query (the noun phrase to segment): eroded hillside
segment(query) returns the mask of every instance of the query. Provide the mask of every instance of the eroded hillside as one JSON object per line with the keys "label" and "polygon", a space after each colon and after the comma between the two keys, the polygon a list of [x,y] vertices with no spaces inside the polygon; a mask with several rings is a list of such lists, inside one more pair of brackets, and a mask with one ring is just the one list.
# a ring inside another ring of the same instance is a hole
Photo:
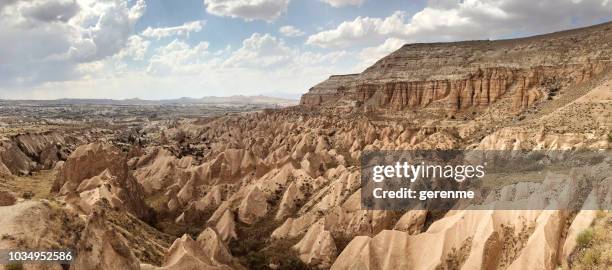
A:
{"label": "eroded hillside", "polygon": [[[536,150],[610,149],[612,142],[612,74],[609,68],[612,53],[610,23],[595,27],[518,40],[406,45],[358,75],[336,76],[318,85],[302,98],[302,106],[211,117],[186,117],[174,120],[141,119],[132,121],[128,128],[69,129],[65,126],[53,127],[53,131],[6,136],[0,149],[0,210],[9,218],[2,219],[0,248],[72,248],[80,255],[70,269],[552,269],[582,265],[605,270],[612,260],[602,254],[596,262],[586,260],[587,247],[601,250],[603,235],[583,243],[575,239],[593,224],[599,232],[609,213],[600,211],[518,210],[386,211],[361,209],[359,160],[364,151],[426,149]],[[510,202],[540,196],[536,190],[555,190],[573,181],[549,175],[543,183],[534,183],[526,192],[522,186],[510,185],[492,193],[493,200]],[[29,196],[23,183],[42,173],[47,174],[39,183],[50,191],[42,196]],[[611,158],[601,163],[601,172],[611,167]],[[605,174],[599,181],[610,186],[612,178]],[[596,195],[603,198],[612,197],[612,191]]]}
{"label": "eroded hillside", "polygon": [[521,39],[494,41],[472,41],[449,43],[417,44],[408,44],[380,60],[360,74],[334,76],[310,89],[302,98],[301,105],[345,105],[354,106],[360,104],[377,109],[387,109],[398,110],[433,107],[434,111],[441,110],[448,115],[453,115],[459,112],[479,112],[506,96],[511,96],[512,104],[511,108],[514,112],[526,109],[541,98],[553,98],[567,86],[586,81],[603,72],[611,63],[612,48],[608,45],[612,39],[612,24],[608,23],[592,27]]}

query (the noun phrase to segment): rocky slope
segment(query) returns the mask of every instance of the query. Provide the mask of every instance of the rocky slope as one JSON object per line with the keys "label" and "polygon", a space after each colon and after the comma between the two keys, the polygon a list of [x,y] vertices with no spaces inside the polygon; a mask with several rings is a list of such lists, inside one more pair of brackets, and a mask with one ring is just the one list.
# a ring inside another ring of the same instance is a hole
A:
{"label": "rocky slope", "polygon": [[359,104],[381,109],[402,110],[413,108],[434,107],[450,115],[460,111],[480,111],[505,96],[511,96],[513,112],[524,110],[540,99],[556,95],[558,91],[563,91],[569,86],[583,82],[600,73],[611,65],[612,48],[608,45],[612,38],[612,23],[608,23],[592,27],[521,39],[493,41],[473,41],[449,43],[419,44],[408,44],[382,59],[359,74],[334,76],[310,89],[310,91],[302,96],[301,104],[316,106],[320,105]]}
{"label": "rocky slope", "polygon": [[[575,239],[593,224],[601,227],[603,212],[591,211],[601,203],[612,203],[612,188],[595,190],[583,196],[565,188],[577,184],[580,174],[597,174],[599,183],[605,187],[612,184],[611,159],[604,159],[597,168],[586,172],[575,169],[569,176],[547,175],[543,183],[509,184],[492,191],[482,204],[523,204],[538,201],[542,210],[554,203],[579,204],[583,211],[535,210],[505,210],[397,211],[363,210],[361,205],[359,161],[364,151],[425,149],[534,150],[611,149],[612,140],[612,74],[607,66],[611,56],[609,23],[589,28],[518,40],[407,45],[358,75],[335,76],[318,85],[302,98],[303,106],[208,118],[185,118],[172,121],[147,121],[131,129],[90,132],[22,135],[5,139],[0,150],[2,177],[0,187],[0,214],[7,218],[0,220],[0,247],[46,248],[50,245],[75,249],[80,256],[71,269],[513,269],[550,269],[573,267],[585,250]],[[54,168],[52,180],[47,183],[53,200],[28,199],[2,183],[20,175],[46,168]]]}

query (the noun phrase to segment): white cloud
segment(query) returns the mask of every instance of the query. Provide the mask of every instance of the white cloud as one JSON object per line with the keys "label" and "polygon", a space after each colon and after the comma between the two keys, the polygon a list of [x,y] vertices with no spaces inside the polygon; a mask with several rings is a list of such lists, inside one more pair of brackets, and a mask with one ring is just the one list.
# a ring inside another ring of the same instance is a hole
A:
{"label": "white cloud", "polygon": [[117,54],[117,57],[124,59],[124,58],[128,58],[136,60],[144,60],[146,52],[148,51],[151,42],[142,38],[137,35],[132,35],[128,40],[126,47]]}
{"label": "white cloud", "polygon": [[359,6],[365,2],[365,0],[319,0],[326,3],[334,7],[340,7],[352,5],[353,6]]}
{"label": "white cloud", "polygon": [[279,28],[279,32],[285,36],[290,37],[297,37],[305,35],[305,33],[301,30],[295,27],[290,25],[286,25]]}
{"label": "white cloud", "polygon": [[[332,74],[356,72],[397,49],[404,43],[499,37],[547,32],[589,24],[612,14],[612,0],[546,0],[535,3],[525,0],[429,0],[426,8],[413,14],[395,12],[385,18],[360,17],[332,26],[308,37],[307,44],[332,49],[326,52],[320,52],[309,47],[286,42],[282,36],[254,33],[244,40],[238,49],[225,44],[215,44],[225,48],[214,52],[206,41],[190,43],[181,38],[202,29],[194,22],[178,26],[146,30],[139,35],[134,33],[134,26],[145,11],[144,0],[6,0],[0,2],[0,43],[0,97],[56,98],[61,97],[170,98],[180,96],[191,96],[249,94],[278,91],[289,92],[302,92]],[[207,11],[216,15],[253,20],[271,21],[285,13],[290,0],[205,0]],[[288,25],[278,29],[279,35],[298,36],[304,32]]]}
{"label": "white cloud", "polygon": [[204,0],[207,12],[219,16],[224,16],[244,19],[248,21],[259,20],[271,21],[277,18],[286,12],[290,0]]}
{"label": "white cloud", "polygon": [[146,7],[144,0],[139,0],[130,6],[127,0],[109,0],[105,1],[85,0],[31,0],[6,2],[0,8],[0,24],[3,28],[0,32],[0,58],[2,62],[0,66],[0,85],[34,85],[50,81],[58,81],[78,78],[82,75],[79,69],[80,65],[113,56],[123,50],[128,44],[129,38],[133,34],[136,21],[143,15]]}
{"label": "white cloud", "polygon": [[161,75],[186,74],[197,74],[202,67],[200,65],[206,62],[206,58],[210,53],[208,52],[209,42],[201,42],[193,47],[183,41],[175,40],[165,46],[157,49],[155,54],[151,58],[146,71],[151,74]]}
{"label": "white cloud", "polygon": [[392,52],[400,48],[407,43],[405,40],[397,38],[388,38],[385,42],[378,46],[365,48],[359,53],[359,57],[362,61],[360,66],[363,68],[367,67],[373,64],[380,59],[386,56]]}
{"label": "white cloud", "polygon": [[32,19],[44,22],[59,21],[65,22],[74,16],[79,10],[79,6],[76,2],[71,0],[72,1],[42,1],[32,2],[31,5],[24,5],[20,10],[23,16],[29,19]]}
{"label": "white cloud", "polygon": [[552,0],[540,1],[536,4],[530,0],[466,0],[462,1],[442,0],[430,0],[427,7],[408,18],[402,13],[396,12],[386,18],[358,17],[352,21],[344,21],[335,28],[323,31],[310,36],[306,43],[326,48],[351,47],[367,46],[379,43],[391,37],[405,39],[411,42],[445,41],[456,40],[497,38],[506,37],[518,34],[525,35],[544,33],[593,24],[607,18],[612,17],[612,2],[607,0]]}
{"label": "white cloud", "polygon": [[[101,98],[105,97],[124,98],[142,97],[149,98],[173,98],[183,96],[232,95],[236,94],[251,95],[281,91],[285,92],[300,93],[332,74],[336,74],[351,71],[356,65],[357,55],[344,51],[336,51],[325,53],[303,51],[300,46],[290,46],[281,38],[268,34],[255,33],[243,41],[241,47],[233,50],[229,47],[216,51],[211,51],[206,41],[192,45],[176,39],[156,49],[148,49],[153,54],[148,58],[145,47],[148,41],[138,36],[130,37],[129,46],[113,57],[79,66],[82,72],[89,72],[89,75],[78,79],[59,82],[50,82],[28,89],[27,93],[8,92],[14,96],[5,95],[4,97],[55,98],[68,96],[75,98]],[[145,55],[144,60],[147,65],[130,65],[123,61],[122,57],[135,57],[132,55]]]}
{"label": "white cloud", "polygon": [[234,52],[230,58],[223,64],[228,67],[252,67],[267,68],[275,65],[286,64],[293,53],[291,48],[286,45],[284,41],[268,34],[264,34],[254,33],[252,36],[244,40],[241,48]]}
{"label": "white cloud", "polygon": [[344,72],[354,67],[356,57],[345,51],[335,51],[327,53],[320,53],[302,50],[297,46],[290,46],[281,38],[268,34],[254,33],[243,41],[241,47],[234,50],[228,48],[215,52],[208,51],[206,46],[190,46],[182,42],[176,41],[162,49],[151,60],[148,74],[155,74],[157,80],[162,78],[180,80],[181,88],[192,89],[202,89],[194,96],[215,95],[248,94],[277,91],[290,92],[301,92],[332,74]]}
{"label": "white cloud", "polygon": [[154,38],[159,39],[172,36],[188,36],[192,32],[200,32],[205,24],[205,21],[193,21],[191,22],[187,22],[180,26],[157,28],[147,27],[140,35],[150,38]]}
{"label": "white cloud", "polygon": [[244,39],[240,48],[233,50],[229,47],[216,51],[210,51],[208,42],[202,42],[196,45],[191,45],[183,41],[175,40],[155,50],[149,61],[147,72],[159,76],[185,75],[202,74],[214,70],[218,72],[232,73],[239,78],[241,72],[249,73],[260,72],[272,74],[276,72],[285,72],[294,76],[304,69],[318,68],[322,65],[327,66],[338,63],[349,58],[346,51],[336,51],[328,53],[318,53],[301,50],[297,47],[290,46],[281,38],[268,34],[255,33]]}
{"label": "white cloud", "polygon": [[404,12],[396,12],[384,19],[364,17],[358,17],[352,21],[347,21],[340,24],[337,28],[330,30],[320,32],[309,37],[306,44],[315,45],[326,48],[350,47],[357,43],[368,44],[372,45],[383,41],[386,36],[401,35],[406,31],[406,26],[404,23]]}
{"label": "white cloud", "polygon": [[2,0],[4,1],[0,1],[0,13],[4,8],[5,7],[13,4],[18,0]]}

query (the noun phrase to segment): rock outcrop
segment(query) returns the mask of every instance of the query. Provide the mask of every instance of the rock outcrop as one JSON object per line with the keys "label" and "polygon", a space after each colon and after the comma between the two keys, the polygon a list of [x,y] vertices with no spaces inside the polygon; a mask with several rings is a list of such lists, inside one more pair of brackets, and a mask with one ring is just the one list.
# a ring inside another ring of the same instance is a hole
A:
{"label": "rock outcrop", "polygon": [[[62,207],[58,202],[27,200],[7,206],[0,206],[0,236],[0,248],[7,250],[74,250],[81,238],[81,232],[84,227],[84,223],[78,215]],[[62,266],[56,263],[49,263],[47,264],[31,264],[25,265],[24,269],[62,269]]]}
{"label": "rock outcrop", "polygon": [[13,193],[7,190],[4,190],[0,189],[0,207],[5,206],[9,206],[15,204],[17,201],[17,199]]}
{"label": "rock outcrop", "polygon": [[36,163],[29,157],[24,153],[21,150],[15,142],[6,138],[2,138],[4,139],[0,139],[0,171],[6,174],[21,175],[28,175],[31,171],[35,169]]}
{"label": "rock outcrop", "polygon": [[143,269],[186,270],[196,269],[227,270],[244,269],[232,256],[227,249],[222,241],[212,229],[208,228],[199,235],[195,241],[190,236],[186,235],[176,240],[169,249],[162,267],[144,266]]}
{"label": "rock outcrop", "polygon": [[[327,105],[334,106],[341,106],[351,101],[371,107],[382,109],[401,110],[429,107],[450,114],[466,110],[479,111],[505,96],[512,101],[512,111],[521,111],[550,95],[554,95],[568,86],[582,83],[601,73],[610,65],[612,50],[604,44],[612,40],[611,23],[586,28],[514,40],[488,41],[476,41],[445,43],[408,44],[382,59],[361,73],[342,76],[334,76],[312,88],[302,97],[301,104],[311,106]],[[585,48],[598,48],[591,50]]]}
{"label": "rock outcrop", "polygon": [[153,214],[151,210],[144,202],[144,191],[128,169],[126,155],[116,148],[107,144],[94,143],[77,148],[60,168],[53,186],[52,191],[57,192],[61,195],[68,195],[67,200],[81,210],[89,212],[95,203],[103,199],[109,202],[111,206],[127,211],[146,221],[151,220]]}
{"label": "rock outcrop", "polygon": [[43,132],[41,133],[32,133],[20,134],[8,137],[0,138],[0,173],[16,175],[28,175],[37,170],[53,168],[58,161],[65,160],[74,145],[82,141],[68,134],[61,134],[57,132]]}
{"label": "rock outcrop", "polygon": [[96,207],[89,216],[84,230],[81,234],[81,240],[77,246],[76,254],[76,258],[71,266],[71,269],[92,269],[96,270],[115,269],[140,270],[140,265],[138,260],[130,249],[125,238],[111,227],[108,226],[105,215],[106,207]]}
{"label": "rock outcrop", "polygon": [[301,260],[309,265],[320,268],[327,269],[330,267],[336,258],[337,254],[337,249],[331,233],[324,228],[324,224],[318,223],[310,227],[310,228],[303,238],[293,247],[298,253]]}

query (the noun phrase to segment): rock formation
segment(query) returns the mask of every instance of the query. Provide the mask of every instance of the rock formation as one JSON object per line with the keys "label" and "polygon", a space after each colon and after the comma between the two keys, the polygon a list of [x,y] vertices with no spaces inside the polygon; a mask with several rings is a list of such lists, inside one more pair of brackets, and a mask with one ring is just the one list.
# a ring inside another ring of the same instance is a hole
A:
{"label": "rock formation", "polygon": [[109,202],[112,207],[123,209],[144,220],[151,220],[152,212],[144,202],[144,190],[128,170],[126,155],[116,148],[110,145],[94,143],[77,148],[60,168],[53,186],[53,191],[63,195],[67,195],[71,202],[87,212],[98,201],[103,199]]}
{"label": "rock formation", "polygon": [[231,255],[221,240],[212,229],[206,229],[194,241],[190,236],[186,235],[176,240],[169,249],[162,267],[144,266],[143,269],[159,269],[178,270],[201,269],[213,269],[224,270],[243,269],[240,265]]}
{"label": "rock formation", "polygon": [[[612,49],[604,45],[612,39],[610,22],[588,28],[520,39],[493,41],[476,41],[445,43],[408,44],[380,60],[361,73],[341,76],[334,76],[312,88],[302,97],[301,104],[313,106],[324,105],[338,106],[351,102],[382,109],[401,110],[429,107],[440,109],[450,114],[470,109],[480,111],[505,96],[511,97],[513,111],[524,110],[552,92],[556,92],[572,85],[582,83],[603,72],[610,64]],[[600,49],[587,51],[582,48],[596,47]]]}
{"label": "rock formation", "polygon": [[0,190],[0,206],[9,206],[14,204],[18,201],[17,200],[13,194],[10,191],[6,190]]}
{"label": "rock formation", "polygon": [[139,261],[127,245],[127,241],[122,235],[117,233],[108,225],[105,217],[106,213],[106,207],[103,206],[95,208],[89,216],[76,251],[78,255],[70,269],[94,269],[98,270],[107,269],[140,269]]}
{"label": "rock formation", "polygon": [[[610,69],[612,27],[610,23],[593,27],[516,40],[486,41],[406,45],[361,73],[334,77],[313,87],[296,107],[205,117],[184,116],[167,119],[154,116],[120,118],[107,127],[86,123],[87,128],[65,132],[6,135],[0,142],[0,225],[0,247],[48,248],[51,244],[78,249],[73,269],[505,269],[553,269],[573,266],[579,247],[575,239],[585,230],[601,221],[602,213],[591,210],[612,205],[611,158],[602,158],[597,166],[572,170],[565,174],[544,174],[544,181],[531,183],[504,183],[486,190],[474,202],[458,201],[450,211],[408,210],[386,211],[365,209],[361,203],[360,160],[366,151],[432,149],[491,150],[588,150],[599,153],[609,151],[612,141],[612,73]],[[46,168],[54,173],[49,200],[23,197],[23,183]],[[587,194],[576,192],[580,177],[594,180]],[[491,210],[496,206],[513,210]]]}

